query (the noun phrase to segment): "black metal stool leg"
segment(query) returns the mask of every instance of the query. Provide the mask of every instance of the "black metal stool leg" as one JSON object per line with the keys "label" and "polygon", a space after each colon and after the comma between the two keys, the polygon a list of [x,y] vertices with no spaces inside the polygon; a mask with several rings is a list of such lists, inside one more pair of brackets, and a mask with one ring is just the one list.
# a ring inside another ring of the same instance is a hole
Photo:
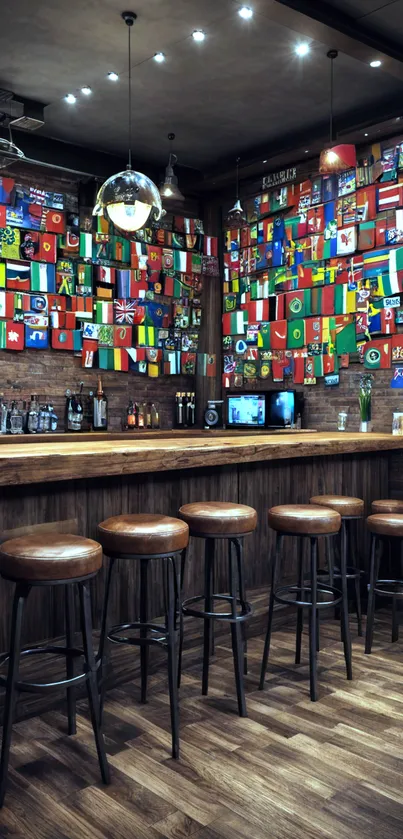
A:
{"label": "black metal stool leg", "polygon": [[[302,537],[298,537],[298,587],[300,590],[299,595],[299,599],[304,600],[304,545]],[[298,607],[297,612],[296,641],[295,664],[300,664],[301,658],[301,647],[303,627],[304,611],[303,607]]]}
{"label": "black metal stool leg", "polygon": [[282,547],[283,537],[281,533],[277,532],[275,549],[273,553],[271,575],[271,587],[269,605],[268,621],[261,670],[259,689],[263,690],[270,648],[271,634],[274,606],[274,593],[277,577],[277,569],[278,561]]}
{"label": "black metal stool leg", "polygon": [[[148,604],[147,600],[148,586],[148,560],[143,558],[140,562],[140,624],[146,624],[148,620]],[[149,666],[149,645],[145,643],[140,646],[141,683],[141,702],[146,704],[147,698],[148,670]],[[140,626],[140,639],[147,639],[147,628]]]}
{"label": "black metal stool leg", "polygon": [[[233,542],[235,546],[237,557],[238,578],[239,590],[239,594],[242,610],[246,610],[246,591],[243,560],[243,539],[234,538]],[[244,620],[241,624],[241,629],[243,645],[243,669],[244,675],[247,675],[248,670],[247,653],[247,628],[246,623]]]}
{"label": "black metal stool leg", "polygon": [[167,579],[166,586],[167,598],[166,625],[168,660],[168,675],[170,702],[171,728],[172,738],[172,757],[175,759],[179,757],[179,715],[178,692],[178,675],[177,671],[178,661],[178,631],[176,627],[177,595],[175,582],[176,572],[176,562],[174,557],[166,559],[166,571]]}
{"label": "black metal stool leg", "polygon": [[17,584],[14,595],[11,625],[10,650],[9,656],[3,722],[3,732],[0,765],[0,807],[3,806],[8,773],[8,767],[13,723],[15,711],[16,697],[16,682],[18,681],[22,623],[25,602],[30,590],[29,586]]}
{"label": "black metal stool leg", "polygon": [[[74,647],[75,616],[74,599],[74,585],[66,585],[65,590],[65,612],[66,634],[66,646],[70,649]],[[76,689],[72,686],[67,688],[68,727],[68,735],[76,735]],[[74,657],[67,653],[66,658],[66,675],[67,679],[73,678],[75,674]]]}
{"label": "black metal stool leg", "polygon": [[109,597],[112,574],[115,562],[115,558],[109,558],[109,562],[105,586],[103,608],[100,638],[98,653],[98,659],[100,659],[100,664],[98,674],[98,683],[100,686],[100,718],[102,723],[103,710],[106,688],[106,656],[107,630],[107,620]]}
{"label": "black metal stool leg", "polygon": [[[215,650],[215,622],[213,618],[210,622],[210,646],[209,653],[210,657],[214,656]],[[214,560],[211,564],[211,592],[214,594],[216,590],[215,587],[216,574],[215,571],[215,563]],[[212,597],[211,604],[211,611],[214,612],[214,600]]]}
{"label": "black metal stool leg", "polygon": [[243,641],[240,621],[236,621],[237,611],[237,598],[238,594],[236,573],[232,550],[232,541],[228,539],[229,557],[229,585],[230,591],[232,620],[230,624],[231,630],[233,657],[239,715],[246,718],[247,714],[243,676]]}
{"label": "black metal stool leg", "polygon": [[311,595],[310,624],[309,623],[310,639],[310,660],[309,664],[310,668],[310,697],[312,701],[317,701],[317,695],[317,607],[317,541],[316,537],[311,537],[310,541],[311,545],[310,556],[311,571],[310,575]]}
{"label": "black metal stool leg", "polygon": [[370,581],[368,589],[367,621],[366,630],[365,653],[370,655],[372,647],[374,620],[375,602],[375,594],[374,590],[377,577],[377,570],[378,564],[376,554],[377,541],[375,535],[371,534],[370,568]]}
{"label": "black metal stool leg", "polygon": [[[215,540],[208,537],[205,541],[205,576],[204,599],[204,608],[206,612],[212,612],[212,578],[211,567],[214,562],[215,544]],[[211,629],[211,619],[205,617],[204,623],[203,667],[202,684],[202,695],[208,695],[208,683],[209,663],[210,651]]]}
{"label": "black metal stool leg", "polygon": [[[360,568],[360,560],[358,548],[357,528],[357,521],[353,521],[349,522],[349,555],[351,558],[351,564],[358,569]],[[357,632],[359,637],[362,637],[363,633],[362,626],[362,615],[361,592],[361,577],[357,576],[354,581],[355,595],[355,605],[357,620]]]}
{"label": "black metal stool leg", "polygon": [[342,519],[341,532],[341,553],[340,562],[341,584],[342,596],[341,613],[342,639],[344,647],[344,652],[347,676],[347,680],[352,680],[352,661],[351,640],[349,626],[348,603],[347,559],[347,533],[346,522]]}
{"label": "black metal stool leg", "polygon": [[100,719],[100,700],[97,688],[96,664],[93,646],[92,635],[91,603],[89,585],[87,581],[79,584],[81,627],[83,642],[85,664],[88,674],[86,682],[91,719],[95,740],[102,780],[106,784],[110,783],[109,769],[106,754]]}
{"label": "black metal stool leg", "polygon": [[180,579],[179,588],[179,642],[178,665],[178,688],[180,687],[181,677],[182,660],[184,636],[184,619],[182,607],[183,590],[184,582],[186,559],[186,548],[181,555]]}

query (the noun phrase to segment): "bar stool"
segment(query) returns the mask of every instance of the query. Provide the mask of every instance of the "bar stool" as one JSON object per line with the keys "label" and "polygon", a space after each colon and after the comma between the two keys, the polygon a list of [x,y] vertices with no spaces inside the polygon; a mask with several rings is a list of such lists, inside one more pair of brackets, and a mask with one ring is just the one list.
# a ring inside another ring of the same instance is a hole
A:
{"label": "bar stool", "polygon": [[[141,702],[146,703],[150,645],[160,645],[168,650],[168,673],[172,738],[172,758],[179,758],[178,662],[178,649],[180,610],[180,571],[177,564],[179,556],[184,563],[184,555],[189,539],[189,529],[186,523],[178,519],[157,514],[129,514],[109,518],[98,525],[98,533],[104,552],[110,558],[106,582],[98,657],[101,663],[101,707],[105,692],[105,656],[106,640],[113,643],[140,646],[141,688]],[[118,624],[107,629],[107,618],[111,580],[116,559],[121,559],[140,562],[140,620],[133,623]],[[165,618],[164,625],[149,621],[147,600],[149,563],[153,560],[161,561],[163,568]],[[121,636],[124,632],[134,629],[140,631],[137,637]]]}
{"label": "bar stool", "polygon": [[[354,564],[348,564],[348,559],[353,556],[352,541],[351,522],[362,519],[364,515],[364,501],[360,498],[344,496],[330,495],[324,495],[322,496],[315,496],[310,499],[311,504],[328,507],[338,512],[341,516],[341,551],[346,551],[346,575],[347,581],[353,580],[355,589],[355,601],[357,620],[358,636],[362,636],[362,614],[360,584],[362,573],[360,569]],[[328,567],[330,585],[333,585],[334,579],[340,579],[341,575],[340,567],[334,567],[333,556],[333,551],[328,551]]]}
{"label": "bar stool", "polygon": [[[254,509],[246,505],[223,502],[200,502],[187,504],[180,508],[179,515],[189,525],[191,537],[205,539],[204,593],[185,600],[182,605],[183,615],[189,615],[204,620],[202,695],[208,695],[209,660],[212,643],[213,621],[227,621],[230,625],[239,716],[247,717],[243,674],[247,672],[245,621],[251,616],[251,607],[246,598],[243,563],[243,537],[255,530],[257,522],[257,514]],[[229,594],[214,593],[214,584],[215,542],[220,539],[228,540],[228,566]],[[214,602],[228,603],[231,611],[223,612],[214,612]],[[193,607],[204,600],[204,611]],[[232,546],[234,546],[236,555],[236,568],[234,561]],[[181,650],[183,643],[183,629],[181,635]]]}
{"label": "bar stool", "polygon": [[[8,663],[7,677],[0,676],[0,684],[6,687],[0,769],[0,806],[3,805],[6,787],[11,739],[17,692],[46,692],[49,688],[65,686],[67,690],[68,714],[68,734],[76,734],[75,687],[82,682],[86,682],[91,719],[103,783],[109,783],[109,771],[99,717],[99,699],[97,687],[96,663],[92,642],[91,601],[88,581],[97,574],[102,565],[102,550],[98,543],[90,539],[73,535],[47,533],[8,540],[0,546],[0,575],[16,584],[12,612],[10,639],[10,651],[0,656],[0,664]],[[32,587],[51,587],[65,585],[66,646],[50,645],[21,650],[21,634],[25,604]],[[66,659],[67,679],[49,683],[25,682],[19,680],[20,657],[39,654],[65,655]],[[74,648],[74,587],[76,583],[79,590],[81,627],[83,642],[83,649]],[[84,672],[74,676],[74,660],[84,656]]]}
{"label": "bar stool", "polygon": [[[368,517],[367,526],[371,534],[370,569],[370,580],[368,588],[368,599],[365,653],[370,655],[372,647],[374,624],[375,602],[375,596],[391,597],[393,602],[392,623],[392,643],[398,639],[397,601],[403,597],[403,580],[398,578],[392,579],[378,579],[380,558],[377,548],[380,541],[388,539],[391,545],[396,545],[398,539],[400,551],[402,547],[403,531],[403,514],[395,513],[378,513]],[[373,503],[381,506],[382,502],[378,501]]]}
{"label": "bar stool", "polygon": [[[341,515],[330,507],[317,506],[311,505],[288,505],[273,507],[268,512],[269,526],[276,531],[276,541],[271,572],[271,585],[267,631],[262,662],[259,689],[263,690],[270,648],[273,615],[275,602],[287,605],[293,605],[298,608],[295,663],[300,664],[303,615],[303,608],[310,609],[309,636],[310,696],[312,701],[317,701],[317,628],[319,611],[341,604],[342,632],[347,678],[352,680],[351,645],[348,622],[348,615],[346,569],[346,553],[342,551],[341,564],[342,591],[322,582],[318,583],[317,573],[318,557],[318,538],[334,536],[341,530]],[[299,536],[298,579],[297,584],[288,585],[277,587],[278,565],[282,549],[284,536]],[[304,573],[303,546],[304,537],[310,539],[310,580],[306,581]],[[327,595],[327,600],[318,600],[318,595]],[[289,597],[295,594],[295,599]]]}

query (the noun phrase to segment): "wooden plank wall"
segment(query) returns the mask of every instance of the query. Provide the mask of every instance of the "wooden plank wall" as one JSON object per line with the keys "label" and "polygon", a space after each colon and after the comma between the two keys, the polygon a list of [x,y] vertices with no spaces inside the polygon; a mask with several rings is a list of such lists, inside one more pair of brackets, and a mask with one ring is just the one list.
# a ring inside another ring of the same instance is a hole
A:
{"label": "wooden plank wall", "polygon": [[[249,504],[258,510],[259,525],[255,534],[247,538],[245,543],[246,577],[249,588],[266,587],[269,581],[270,557],[273,539],[267,525],[267,508],[276,504],[306,503],[312,494],[329,493],[352,495],[364,498],[369,513],[371,500],[389,495],[400,480],[400,494],[403,498],[403,484],[400,476],[403,454],[387,453],[307,458],[143,475],[41,484],[2,489],[0,504],[0,530],[3,538],[19,534],[22,528],[39,528],[46,538],[46,528],[67,530],[96,538],[98,522],[110,516],[128,512],[154,512],[175,515],[181,504],[201,500],[224,500]],[[56,637],[63,633],[62,591],[34,590],[30,597],[24,626],[24,643]],[[114,580],[111,601],[110,618],[113,623],[136,619],[137,613],[136,594],[139,590],[136,563],[121,560]],[[185,588],[187,596],[201,592],[203,583],[203,543],[196,539],[189,551]],[[0,651],[7,648],[12,592],[12,585],[6,581],[0,580]],[[160,568],[153,563],[149,592],[150,614],[156,616],[162,612],[162,594]],[[99,628],[104,580],[104,570],[94,582],[94,625]],[[284,578],[291,579],[295,571],[294,546],[290,540],[283,566]],[[223,544],[218,551],[218,584],[225,589],[226,557]],[[365,528],[363,524],[360,528],[361,560],[365,568],[367,555]],[[390,463],[391,487],[389,491],[389,459]]]}

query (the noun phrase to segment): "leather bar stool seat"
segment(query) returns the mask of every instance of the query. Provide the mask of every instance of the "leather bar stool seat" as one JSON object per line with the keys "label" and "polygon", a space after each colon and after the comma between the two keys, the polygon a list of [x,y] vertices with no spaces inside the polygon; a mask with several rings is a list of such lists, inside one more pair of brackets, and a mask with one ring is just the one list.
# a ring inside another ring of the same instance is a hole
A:
{"label": "leather bar stool seat", "polygon": [[110,555],[116,553],[149,556],[173,553],[183,550],[187,547],[189,535],[189,529],[186,523],[176,518],[157,514],[125,514],[118,516],[112,517],[102,522],[98,527],[99,537],[106,554]]}
{"label": "leather bar stool seat", "polygon": [[284,505],[271,508],[268,513],[268,522],[270,527],[279,532],[298,535],[332,535],[336,533],[340,530],[341,520],[339,513],[329,508],[315,507],[312,505]]}
{"label": "leather bar stool seat", "polygon": [[370,532],[378,535],[401,538],[403,537],[403,514],[395,514],[393,513],[389,514],[383,513],[385,514],[375,514],[368,517],[367,521],[367,525]]}
{"label": "leather bar stool seat", "polygon": [[360,517],[364,515],[364,501],[359,498],[346,496],[328,495],[322,495],[320,496],[313,496],[310,500],[311,504],[328,507],[338,512],[342,517]]}
{"label": "leather bar stool seat", "polygon": [[403,500],[391,499],[380,499],[372,502],[371,508],[372,514],[403,514]]}
{"label": "leather bar stool seat", "polygon": [[[391,598],[393,603],[392,620],[392,642],[398,641],[399,632],[398,603],[403,597],[403,576],[402,572],[403,558],[403,513],[389,512],[371,514],[367,519],[367,527],[371,534],[370,573],[370,580],[368,588],[368,597],[367,620],[365,652],[371,654],[373,636],[375,612],[375,595]],[[377,548],[380,542],[389,543],[390,558],[395,560],[394,574],[392,571],[392,562],[389,563],[389,579],[378,579],[381,556]],[[403,504],[393,501],[373,502],[377,505],[386,504]]]}
{"label": "leather bar stool seat", "polygon": [[0,575],[14,581],[22,580],[26,582],[42,582],[74,579],[88,576],[97,573],[102,565],[102,548],[97,542],[80,536],[65,534],[47,534],[19,537],[6,541],[0,547]]}
{"label": "leather bar stool seat", "polygon": [[199,502],[183,505],[179,511],[179,515],[189,526],[191,534],[197,536],[224,536],[234,534],[239,535],[250,533],[257,527],[257,514],[254,509],[246,505],[223,502]]}
{"label": "leather bar stool seat", "polygon": [[[91,720],[103,783],[109,783],[109,771],[99,715],[100,703],[97,685],[97,667],[92,637],[91,599],[89,579],[97,574],[102,565],[102,546],[90,539],[70,534],[47,533],[18,537],[4,542],[0,547],[0,575],[16,584],[12,610],[9,652],[0,655],[0,666],[8,662],[7,676],[0,676],[0,685],[6,689],[4,707],[2,743],[0,765],[0,808],[3,804],[7,780],[10,749],[17,696],[20,691],[45,693],[51,688],[66,687],[68,716],[68,735],[76,735],[76,687],[82,683],[86,683]],[[53,644],[37,646],[32,649],[20,649],[25,605],[31,590],[38,587],[49,588],[64,588],[66,641],[64,645]],[[36,678],[31,682],[19,680],[20,659],[39,654],[66,656],[66,679],[40,682]],[[80,605],[80,625],[82,636],[82,648],[75,645],[75,605],[74,592],[78,590]],[[75,661],[84,659],[80,673],[76,674]]]}

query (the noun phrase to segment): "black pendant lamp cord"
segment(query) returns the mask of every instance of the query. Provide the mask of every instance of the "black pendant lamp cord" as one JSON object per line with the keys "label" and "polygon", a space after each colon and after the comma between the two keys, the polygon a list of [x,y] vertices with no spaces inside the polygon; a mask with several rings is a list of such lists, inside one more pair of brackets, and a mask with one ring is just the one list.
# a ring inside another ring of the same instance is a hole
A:
{"label": "black pendant lamp cord", "polygon": [[128,105],[129,121],[129,146],[128,161],[128,165],[131,170],[132,166],[132,108],[131,85],[131,23],[128,26],[128,54],[129,70],[128,79],[129,101]]}
{"label": "black pendant lamp cord", "polygon": [[240,200],[239,199],[239,163],[240,159],[239,156],[236,160],[236,201]]}
{"label": "black pendant lamp cord", "polygon": [[331,50],[326,54],[330,60],[330,145],[332,145],[334,136],[333,131],[334,114],[333,113],[334,87],[334,60],[338,55],[338,50]]}

